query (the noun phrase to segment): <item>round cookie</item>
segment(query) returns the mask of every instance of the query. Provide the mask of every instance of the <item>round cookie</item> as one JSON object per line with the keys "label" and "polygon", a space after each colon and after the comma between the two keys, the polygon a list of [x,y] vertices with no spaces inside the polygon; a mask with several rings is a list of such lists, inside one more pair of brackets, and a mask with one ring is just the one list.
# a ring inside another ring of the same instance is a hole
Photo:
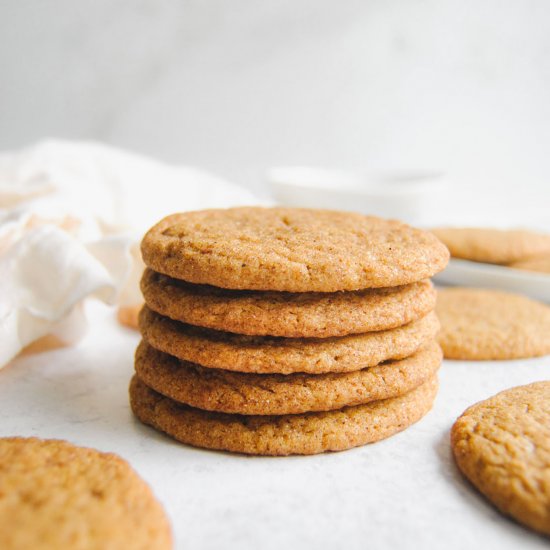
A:
{"label": "round cookie", "polygon": [[452,257],[475,261],[497,264],[507,264],[521,260],[527,257],[546,253],[550,253],[550,235],[526,230],[505,230],[489,228],[466,228],[448,227],[446,228],[436,228],[431,230],[448,248]]}
{"label": "round cookie", "polygon": [[309,209],[242,207],[222,210],[204,210],[171,215],[165,218],[147,232],[142,242],[141,249],[145,264],[156,271],[188,282],[218,286],[222,288],[298,292],[328,292],[403,285],[430,277],[444,268],[448,260],[448,251],[431,233],[416,229],[397,221],[364,216],[356,213]]}
{"label": "round cookie", "polygon": [[525,358],[550,354],[550,307],[519,295],[499,291],[456,287],[439,291],[436,311],[442,326],[438,338],[445,357],[451,359],[490,360]]}
{"label": "round cookie", "polygon": [[546,273],[550,273],[550,255],[546,256],[529,258],[513,263],[508,266],[513,268],[518,269],[535,272]]}
{"label": "round cookie", "polygon": [[162,550],[172,548],[172,534],[165,513],[148,486],[125,461],[116,455],[76,446],[64,441],[32,438],[11,437],[0,439],[0,525],[0,547],[4,550],[57,550],[67,548],[74,550],[108,550],[125,549]]}
{"label": "round cookie", "polygon": [[386,438],[402,430],[421,419],[431,408],[437,392],[437,378],[433,378],[423,385],[403,396],[328,412],[318,412],[295,415],[271,416],[246,416],[209,412],[183,405],[169,399],[149,388],[135,376],[130,385],[130,400],[133,412],[143,423],[148,424],[182,442],[193,446],[248,454],[280,456],[294,454],[310,455],[330,451],[340,451]]}
{"label": "round cookie", "polygon": [[274,374],[249,374],[206,368],[176,358],[156,350],[142,340],[136,352],[135,367],[138,377],[148,386],[164,396],[198,409],[244,415],[280,415],[332,410],[402,395],[416,388],[435,375],[441,363],[442,353],[437,343],[432,342],[410,357],[349,373],[333,373],[318,375],[297,373],[288,375]]}
{"label": "round cookie", "polygon": [[505,514],[539,532],[550,535],[550,382],[546,381],[513,388],[500,393],[467,409],[455,423],[451,432],[451,443],[457,465],[474,486]]}
{"label": "round cookie", "polygon": [[162,316],[144,306],[139,317],[139,327],[143,337],[154,348],[181,359],[207,367],[233,371],[268,374],[272,373],[289,374],[295,372],[315,374],[330,372],[348,372],[372,366],[391,359],[401,359],[412,355],[426,342],[436,337],[440,324],[434,311],[421,319],[391,330],[322,339],[315,339],[247,336],[201,328],[181,323]]}
{"label": "round cookie", "polygon": [[192,325],[245,335],[319,338],[323,338],[382,330],[398,327],[422,317],[435,308],[436,294],[430,281],[423,281],[400,287],[396,287],[336,293],[300,293],[237,291],[227,290],[209,286],[190,284],[170,278],[147,269],[142,276],[141,289],[148,307],[163,315]]}

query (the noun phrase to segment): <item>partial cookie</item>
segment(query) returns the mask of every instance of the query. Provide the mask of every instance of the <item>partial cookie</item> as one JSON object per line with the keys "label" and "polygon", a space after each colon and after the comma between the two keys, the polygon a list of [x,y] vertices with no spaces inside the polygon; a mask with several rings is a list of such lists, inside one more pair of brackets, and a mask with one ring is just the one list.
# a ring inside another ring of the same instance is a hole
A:
{"label": "partial cookie", "polygon": [[289,375],[240,373],[202,367],[176,358],[156,350],[142,340],[136,351],[135,368],[138,376],[146,385],[165,396],[199,409],[245,415],[279,415],[332,410],[402,395],[416,388],[435,375],[441,363],[442,353],[437,343],[431,342],[412,356],[398,361],[391,361],[377,366],[348,373],[334,373],[315,375],[298,373]]}
{"label": "partial cookie", "polygon": [[125,306],[119,306],[117,313],[117,319],[120,324],[129,328],[133,329],[137,329],[138,325],[138,316],[143,304],[135,304],[137,305]]}
{"label": "partial cookie", "polygon": [[519,295],[499,291],[465,288],[450,288],[439,291],[436,311],[441,324],[441,329],[438,339],[446,358],[455,359],[490,360],[524,358],[540,356],[550,354],[550,307]]}
{"label": "partial cookie", "polygon": [[139,316],[139,327],[144,339],[153,347],[178,358],[207,367],[235,371],[266,374],[271,373],[289,374],[295,372],[315,374],[330,372],[348,372],[376,365],[389,359],[400,359],[410,356],[428,341],[436,337],[439,330],[439,322],[434,312],[429,313],[426,317],[394,329],[326,339],[247,336],[201,328],[171,320],[156,313],[145,305]]}
{"label": "partial cookie", "polygon": [[355,213],[307,209],[244,207],[221,210],[208,210],[174,214],[162,220],[147,233],[142,242],[142,253],[145,264],[156,271],[189,282],[233,289],[266,290],[297,292],[329,292],[404,285],[430,277],[444,268],[448,260],[448,251],[431,233],[416,229],[396,221],[370,217]]}
{"label": "partial cookie", "polygon": [[475,487],[503,512],[536,531],[550,535],[550,382],[546,381],[513,388],[500,393],[467,409],[454,425],[451,434],[451,442],[455,458],[459,468]]}
{"label": "partial cookie", "polygon": [[76,446],[64,441],[13,437],[0,439],[0,546],[4,550],[50,550],[69,549],[74,550],[125,549],[161,550],[172,548],[171,530],[165,513],[147,485],[124,460],[116,455]]}
{"label": "partial cookie", "polygon": [[55,335],[49,334],[38,339],[32,342],[25,347],[20,353],[23,355],[28,355],[38,353],[42,353],[54,350],[60,348],[65,347],[69,345],[68,343],[61,340]]}
{"label": "partial cookie", "polygon": [[537,257],[533,257],[509,264],[508,268],[509,267],[529,271],[545,273],[550,273],[550,255],[547,256]]}
{"label": "partial cookie", "polygon": [[130,402],[135,415],[144,423],[150,425],[184,443],[199,447],[249,454],[262,455],[318,454],[327,451],[339,451],[384,439],[404,429],[422,418],[431,408],[437,392],[437,377],[431,380],[404,396],[334,411],[278,416],[246,416],[209,412],[176,403],[149,388],[135,376],[130,384]]}
{"label": "partial cookie", "polygon": [[190,284],[170,278],[147,269],[142,276],[141,287],[147,305],[153,310],[163,315],[192,325],[245,335],[278,336],[293,338],[306,337],[322,338],[389,329],[401,326],[424,316],[435,308],[436,293],[429,281],[423,281],[400,287],[387,288],[335,293],[291,293],[224,290],[216,287]]}
{"label": "partial cookie", "polygon": [[507,264],[521,260],[527,257],[546,253],[550,253],[550,235],[526,230],[505,230],[486,228],[457,228],[450,227],[431,229],[433,233],[448,247],[452,257],[481,262],[497,264]]}

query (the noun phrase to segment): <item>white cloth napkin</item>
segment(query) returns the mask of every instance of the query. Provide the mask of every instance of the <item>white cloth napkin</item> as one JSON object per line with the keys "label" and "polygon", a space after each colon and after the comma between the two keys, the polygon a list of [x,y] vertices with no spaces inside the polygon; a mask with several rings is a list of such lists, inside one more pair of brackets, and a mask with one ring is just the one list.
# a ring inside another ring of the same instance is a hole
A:
{"label": "white cloth napkin", "polygon": [[86,329],[83,300],[92,296],[108,304],[136,305],[141,300],[137,283],[143,267],[139,252],[139,241],[146,230],[164,216],[173,212],[215,207],[255,204],[261,202],[246,190],[194,168],[168,165],[100,144],[85,142],[46,141],[24,150],[0,153],[0,331],[0,368],[27,345],[45,335],[52,334],[64,342],[73,342],[82,336]]}

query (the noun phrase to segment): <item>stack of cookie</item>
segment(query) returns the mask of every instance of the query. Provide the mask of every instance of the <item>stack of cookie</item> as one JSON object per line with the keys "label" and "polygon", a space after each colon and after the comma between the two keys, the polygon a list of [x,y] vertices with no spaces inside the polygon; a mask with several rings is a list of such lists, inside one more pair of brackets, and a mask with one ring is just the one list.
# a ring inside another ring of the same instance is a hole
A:
{"label": "stack of cookie", "polygon": [[138,319],[143,339],[135,354],[136,373],[130,385],[131,408],[140,420],[187,444],[208,448],[267,455],[309,454],[346,449],[388,437],[415,422],[428,412],[436,395],[441,352],[434,340],[439,326],[434,311],[436,294],[428,278],[446,267],[449,252],[433,235],[396,222],[355,214],[315,210],[276,208],[240,208],[175,214],[164,219],[146,234],[141,249],[147,267],[141,282],[146,304]]}

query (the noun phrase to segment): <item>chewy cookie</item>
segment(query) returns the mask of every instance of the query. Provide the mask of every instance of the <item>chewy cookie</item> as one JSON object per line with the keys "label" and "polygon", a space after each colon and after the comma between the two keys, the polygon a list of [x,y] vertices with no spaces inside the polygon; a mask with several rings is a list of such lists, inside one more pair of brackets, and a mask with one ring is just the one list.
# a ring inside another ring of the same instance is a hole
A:
{"label": "chewy cookie", "polygon": [[550,273],[550,254],[547,256],[529,258],[510,264],[509,267],[529,271],[544,273]]}
{"label": "chewy cookie", "polygon": [[550,354],[550,307],[516,294],[491,290],[454,287],[439,291],[436,311],[441,324],[441,330],[438,338],[445,357],[452,359],[490,360],[524,358]]}
{"label": "chewy cookie", "polygon": [[452,257],[481,262],[496,264],[509,264],[523,259],[527,257],[546,253],[550,254],[550,235],[526,230],[504,230],[488,228],[466,228],[448,227],[446,228],[436,228],[431,230],[448,248]]}
{"label": "chewy cookie", "polygon": [[151,389],[134,376],[130,386],[130,402],[135,415],[144,423],[150,425],[184,443],[199,447],[229,451],[247,454],[264,455],[316,454],[328,451],[340,451],[386,438],[404,429],[422,418],[431,408],[437,392],[438,383],[435,377],[411,392],[399,397],[332,411],[278,416],[246,416],[209,412],[176,403]]}
{"label": "chewy cookie", "polygon": [[164,511],[146,484],[125,461],[116,455],[76,446],[64,441],[12,437],[0,439],[0,549],[5,550],[117,550],[123,548],[131,550],[163,550],[172,548],[171,530]]}
{"label": "chewy cookie", "polygon": [[165,316],[192,325],[247,335],[322,338],[389,329],[401,326],[424,316],[435,308],[436,294],[430,281],[422,281],[398,287],[335,293],[300,293],[237,291],[226,290],[210,286],[188,284],[165,276],[148,269],[144,273],[140,287],[149,308]]}
{"label": "chewy cookie", "polygon": [[221,210],[207,210],[170,215],[154,226],[143,239],[141,249],[145,264],[155,271],[193,283],[213,285],[221,288],[299,292],[323,292],[352,291],[366,288],[404,285],[430,277],[444,268],[448,260],[448,250],[431,233],[416,229],[396,221],[370,217],[354,213],[307,209],[246,207]]}
{"label": "chewy cookie", "polygon": [[321,375],[314,375],[299,373],[289,375],[240,373],[202,367],[176,358],[156,350],[142,341],[136,352],[135,365],[136,372],[141,381],[157,392],[173,400],[204,410],[247,415],[279,415],[332,410],[402,395],[418,387],[436,374],[441,363],[442,355],[439,347],[434,341],[408,358],[348,373],[332,373]]}
{"label": "chewy cookie", "polygon": [[163,317],[144,306],[139,316],[139,328],[144,339],[154,348],[181,359],[207,367],[235,371],[267,374],[272,373],[289,374],[295,372],[315,374],[330,372],[348,372],[372,366],[391,359],[402,359],[415,353],[424,343],[435,338],[440,326],[436,315],[432,312],[423,318],[395,329],[333,338],[315,339],[248,336],[199,328]]}
{"label": "chewy cookie", "polygon": [[550,535],[550,382],[546,381],[513,388],[500,393],[467,409],[454,425],[451,434],[451,443],[457,465],[474,486],[505,514],[539,532]]}

